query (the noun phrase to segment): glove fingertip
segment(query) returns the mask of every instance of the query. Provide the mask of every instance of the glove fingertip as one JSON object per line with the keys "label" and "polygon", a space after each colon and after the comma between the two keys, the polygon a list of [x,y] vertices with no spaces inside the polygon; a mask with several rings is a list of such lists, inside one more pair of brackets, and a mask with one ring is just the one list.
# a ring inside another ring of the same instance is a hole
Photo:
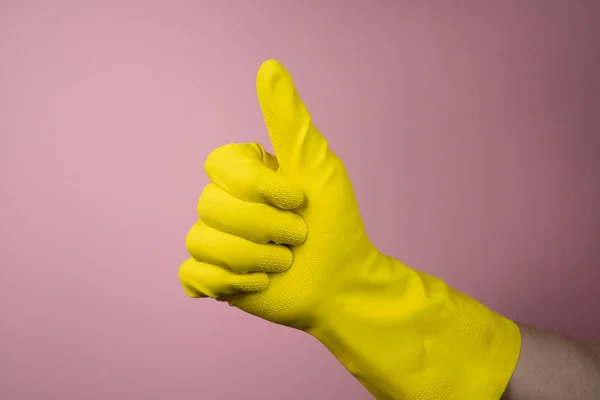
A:
{"label": "glove fingertip", "polygon": [[292,210],[301,206],[304,200],[304,196],[302,190],[298,187],[287,182],[283,182],[283,178],[281,182],[271,182],[264,185],[259,190],[261,195],[266,202],[273,205],[278,208],[286,210]]}
{"label": "glove fingertip", "polygon": [[237,292],[258,292],[263,291],[267,289],[269,285],[269,279],[267,274],[258,272],[259,273],[252,273],[240,275],[233,281],[231,285],[233,289]]}

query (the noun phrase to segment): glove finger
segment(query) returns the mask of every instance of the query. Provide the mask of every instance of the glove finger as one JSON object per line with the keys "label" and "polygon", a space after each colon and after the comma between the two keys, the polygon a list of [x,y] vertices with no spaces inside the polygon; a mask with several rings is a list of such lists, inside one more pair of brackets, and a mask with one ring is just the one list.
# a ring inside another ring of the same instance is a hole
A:
{"label": "glove finger", "polygon": [[282,209],[295,209],[303,203],[303,193],[299,186],[276,171],[278,167],[277,159],[265,151],[261,145],[255,143],[241,144],[232,143],[218,148],[209,154],[205,163],[205,170],[210,180],[229,193],[238,198],[246,201],[258,203],[267,203]]}
{"label": "glove finger", "polygon": [[293,259],[292,251],[288,247],[272,243],[262,244],[256,243],[229,233],[220,231],[207,225],[200,219],[187,234],[186,243],[188,251],[193,258],[199,261],[227,268],[237,273],[258,272],[283,272],[291,266]]}
{"label": "glove finger", "polygon": [[250,203],[237,198],[211,183],[205,187],[199,200],[197,210],[199,216],[204,223],[218,230],[230,233],[237,236],[242,237],[257,243],[263,243],[273,242],[277,244],[298,245],[302,244],[307,236],[307,228],[303,219],[293,212],[279,209],[264,203]]}
{"label": "glove finger", "polygon": [[181,265],[179,271],[179,275],[180,281],[187,295],[194,298],[207,297],[217,298],[234,294],[265,291],[268,287],[269,283],[269,277],[264,273],[259,272],[247,274],[237,274],[229,270],[213,265],[195,260],[191,257]]}

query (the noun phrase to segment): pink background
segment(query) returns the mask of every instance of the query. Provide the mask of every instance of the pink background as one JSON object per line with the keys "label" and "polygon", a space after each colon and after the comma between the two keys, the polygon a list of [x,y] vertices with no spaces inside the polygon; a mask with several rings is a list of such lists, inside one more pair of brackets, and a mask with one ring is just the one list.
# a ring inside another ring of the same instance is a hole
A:
{"label": "pink background", "polygon": [[236,1],[0,1],[0,399],[366,399],[371,398],[320,344],[305,334],[267,323],[222,304],[186,298],[178,280],[178,266],[186,257],[184,238],[195,217],[195,202],[207,181],[201,165],[211,149],[229,142],[268,141],[254,91],[255,74],[263,59],[278,58],[292,73],[315,121],[349,169],[370,235],[380,248],[411,266],[438,276],[512,318],[586,339],[600,339],[600,210],[600,90],[599,3],[590,1]]}

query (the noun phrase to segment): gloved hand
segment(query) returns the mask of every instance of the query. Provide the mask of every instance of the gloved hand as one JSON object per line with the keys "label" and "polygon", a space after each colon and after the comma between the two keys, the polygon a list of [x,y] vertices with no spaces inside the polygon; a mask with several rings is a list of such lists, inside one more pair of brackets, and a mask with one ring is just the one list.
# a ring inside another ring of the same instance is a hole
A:
{"label": "gloved hand", "polygon": [[440,280],[414,270],[379,252],[366,235],[350,181],[342,162],[328,147],[328,143],[311,122],[311,117],[295,90],[291,76],[278,62],[271,60],[262,64],[257,77],[258,97],[276,157],[268,153],[259,144],[230,144],[214,150],[206,160],[205,169],[212,183],[205,188],[198,203],[199,220],[187,235],[187,247],[192,257],[180,266],[180,280],[190,297],[213,297],[270,321],[306,331],[321,341],[374,396],[380,399],[500,399],[519,357],[520,333],[515,324],[448,286]]}

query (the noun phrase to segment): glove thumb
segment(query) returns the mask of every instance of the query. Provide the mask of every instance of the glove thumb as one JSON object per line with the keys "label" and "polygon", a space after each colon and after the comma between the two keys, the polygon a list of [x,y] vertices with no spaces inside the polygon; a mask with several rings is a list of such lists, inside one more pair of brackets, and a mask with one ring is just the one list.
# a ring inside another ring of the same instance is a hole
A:
{"label": "glove thumb", "polygon": [[311,123],[311,116],[297,92],[291,76],[277,60],[268,60],[263,63],[258,72],[256,82],[258,98],[273,147],[279,163],[280,171],[283,175],[302,180],[302,178],[320,168],[326,163],[329,154],[327,141]]}

